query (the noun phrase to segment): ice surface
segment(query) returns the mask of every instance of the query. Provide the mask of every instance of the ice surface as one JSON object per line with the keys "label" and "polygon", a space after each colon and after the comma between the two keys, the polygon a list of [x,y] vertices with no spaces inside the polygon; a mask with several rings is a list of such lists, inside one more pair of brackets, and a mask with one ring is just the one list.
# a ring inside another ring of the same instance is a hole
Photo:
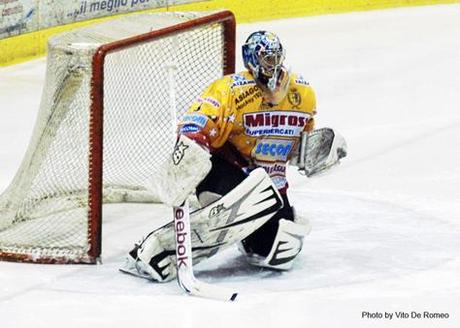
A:
{"label": "ice surface", "polygon": [[[0,263],[0,328],[35,327],[221,327],[460,327],[460,9],[460,5],[442,5],[284,20],[238,26],[238,45],[255,29],[269,29],[280,35],[287,50],[287,60],[293,71],[301,72],[318,93],[318,126],[333,126],[347,138],[350,156],[336,169],[319,177],[307,179],[293,169],[289,171],[292,203],[312,221],[313,229],[293,270],[284,274],[249,267],[236,249],[231,249],[197,267],[197,277],[207,282],[238,289],[241,293],[240,299],[232,304],[184,296],[174,282],[160,285],[121,274],[117,270],[132,242],[168,218],[169,210],[159,205],[111,205],[104,208],[103,264],[95,266],[78,265],[62,266]],[[20,163],[31,133],[40,99],[46,62],[42,59],[20,65],[0,69],[0,191],[7,187]],[[413,311],[449,312],[450,319],[361,319],[362,311],[376,312]]]}

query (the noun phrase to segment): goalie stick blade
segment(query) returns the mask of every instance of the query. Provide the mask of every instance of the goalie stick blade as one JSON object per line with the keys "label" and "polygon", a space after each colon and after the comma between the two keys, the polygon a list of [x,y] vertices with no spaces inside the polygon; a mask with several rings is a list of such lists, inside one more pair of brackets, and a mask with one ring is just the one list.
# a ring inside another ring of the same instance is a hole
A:
{"label": "goalie stick blade", "polygon": [[179,284],[186,293],[190,295],[224,301],[235,301],[238,295],[238,292],[235,292],[230,289],[222,287],[209,284],[196,279],[193,274],[193,272],[186,271],[181,274],[179,271],[178,280]]}

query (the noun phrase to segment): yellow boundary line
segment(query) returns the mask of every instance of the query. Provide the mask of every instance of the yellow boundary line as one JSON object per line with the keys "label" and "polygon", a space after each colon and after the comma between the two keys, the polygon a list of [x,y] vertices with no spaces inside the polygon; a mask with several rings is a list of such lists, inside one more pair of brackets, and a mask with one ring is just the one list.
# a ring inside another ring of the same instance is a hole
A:
{"label": "yellow boundary line", "polygon": [[[234,12],[238,23],[242,23],[285,18],[339,13],[401,7],[427,5],[440,4],[459,3],[459,0],[345,0],[262,0],[213,0],[202,2],[150,10],[144,12],[176,11],[200,11],[205,10],[228,9]],[[8,66],[43,56],[46,52],[47,38],[59,33],[80,27],[112,19],[117,16],[109,16],[107,17],[50,28],[0,40],[0,66]]]}

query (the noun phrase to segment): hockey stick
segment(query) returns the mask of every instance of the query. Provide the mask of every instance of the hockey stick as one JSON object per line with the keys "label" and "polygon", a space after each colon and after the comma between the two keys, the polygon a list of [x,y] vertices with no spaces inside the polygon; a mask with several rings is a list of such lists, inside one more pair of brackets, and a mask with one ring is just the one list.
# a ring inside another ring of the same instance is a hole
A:
{"label": "hockey stick", "polygon": [[234,301],[239,293],[224,288],[211,285],[200,281],[196,279],[193,272],[192,257],[191,232],[190,225],[189,208],[188,199],[180,206],[173,208],[174,218],[174,223],[176,242],[176,257],[177,279],[179,286],[188,294],[202,297],[228,301]]}
{"label": "hockey stick", "polygon": [[[173,207],[174,222],[176,242],[176,256],[177,278],[179,286],[189,294],[213,299],[234,301],[237,297],[237,293],[199,281],[194,277],[192,262],[192,252],[189,207],[188,200],[185,200],[182,206]],[[172,118],[172,128],[173,134],[175,134],[177,121],[176,112],[176,76],[177,67],[174,60],[166,65],[168,74],[169,94],[170,110]],[[176,37],[172,37],[172,45],[176,50],[178,47]]]}

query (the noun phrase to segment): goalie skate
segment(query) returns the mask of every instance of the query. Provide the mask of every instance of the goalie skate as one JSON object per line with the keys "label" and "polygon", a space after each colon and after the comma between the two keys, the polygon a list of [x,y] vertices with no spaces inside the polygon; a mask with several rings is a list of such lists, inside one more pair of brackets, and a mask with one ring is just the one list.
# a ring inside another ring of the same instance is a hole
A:
{"label": "goalie skate", "polygon": [[[245,238],[269,220],[283,205],[283,201],[266,172],[262,169],[256,169],[243,182],[225,196],[209,205],[190,214],[193,262],[195,264],[214,255],[223,249]],[[175,245],[174,222],[171,222],[152,232],[130,252],[125,265],[120,270],[140,277],[158,281],[168,281],[176,277],[175,258]]]}

